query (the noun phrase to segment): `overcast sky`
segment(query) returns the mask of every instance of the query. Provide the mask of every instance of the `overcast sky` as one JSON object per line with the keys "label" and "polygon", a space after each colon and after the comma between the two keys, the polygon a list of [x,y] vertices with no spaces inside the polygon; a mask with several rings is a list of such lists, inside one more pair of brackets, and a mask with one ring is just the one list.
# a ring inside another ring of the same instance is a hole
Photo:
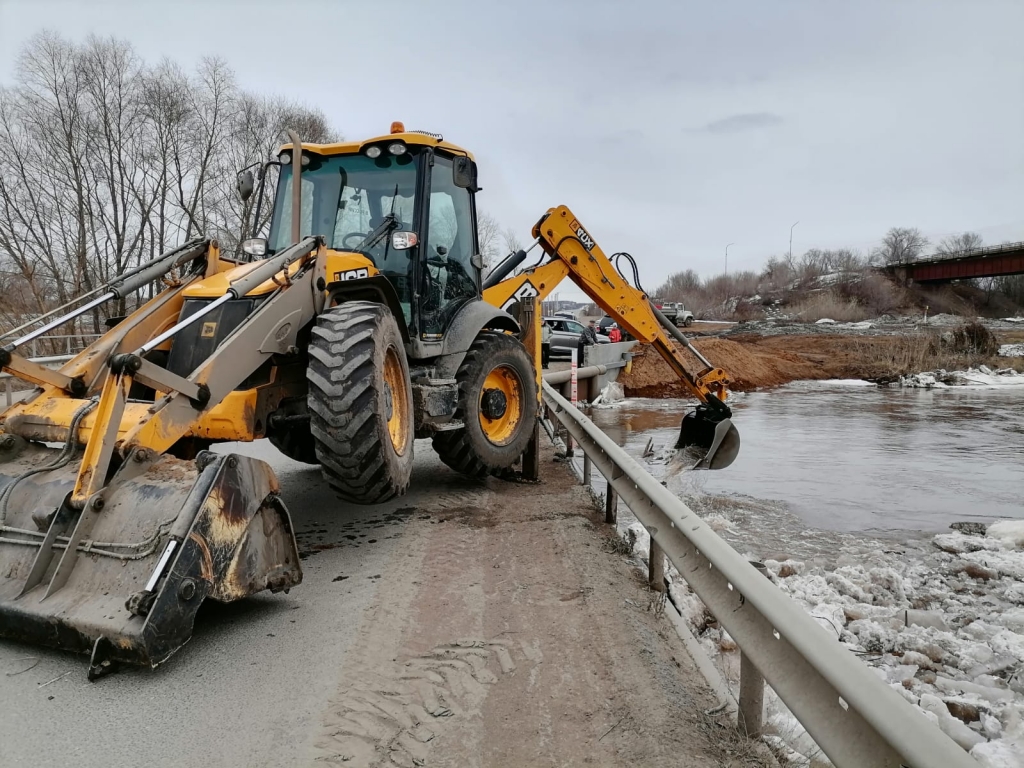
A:
{"label": "overcast sky", "polygon": [[[567,203],[608,253],[625,249],[638,258],[645,284],[654,286],[670,272],[691,267],[706,275],[723,271],[725,246],[729,242],[729,271],[759,268],[768,255],[786,253],[793,222],[795,254],[813,246],[870,248],[890,226],[918,226],[932,238],[966,229],[980,232],[988,243],[1024,237],[1024,0],[962,0],[662,2],[574,2],[555,0],[395,2],[380,0],[114,1],[0,0],[0,83],[11,83],[18,47],[44,27],[77,39],[93,32],[128,39],[148,61],[168,56],[187,66],[208,53],[224,57],[247,89],[284,94],[322,109],[347,138],[360,139],[386,132],[392,120],[438,133],[472,151],[481,165],[481,206],[528,237],[529,226],[550,206]],[[297,24],[303,29],[299,46],[292,42]]]}

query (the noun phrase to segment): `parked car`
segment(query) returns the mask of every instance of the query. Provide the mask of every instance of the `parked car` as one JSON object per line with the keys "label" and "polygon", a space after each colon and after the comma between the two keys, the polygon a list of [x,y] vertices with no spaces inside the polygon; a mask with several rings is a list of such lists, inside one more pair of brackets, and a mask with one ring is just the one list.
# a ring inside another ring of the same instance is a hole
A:
{"label": "parked car", "polygon": [[[551,345],[551,357],[571,357],[571,350],[578,348],[579,338],[584,329],[584,325],[578,321],[560,317],[547,317],[543,320],[552,328]],[[598,332],[597,337],[598,344],[609,343],[608,335]]]}

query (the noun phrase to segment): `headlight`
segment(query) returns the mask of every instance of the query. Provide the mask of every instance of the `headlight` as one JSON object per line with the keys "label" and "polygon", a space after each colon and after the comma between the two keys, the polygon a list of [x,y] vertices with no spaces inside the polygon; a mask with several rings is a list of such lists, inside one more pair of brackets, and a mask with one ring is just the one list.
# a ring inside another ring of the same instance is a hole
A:
{"label": "headlight", "polygon": [[365,151],[366,156],[372,159],[378,158],[381,154],[381,148],[378,146],[369,146]]}
{"label": "headlight", "polygon": [[388,149],[389,153],[396,156],[406,154],[407,148],[405,144],[400,142],[396,142],[388,145]]}
{"label": "headlight", "polygon": [[283,165],[288,165],[291,163],[292,157],[290,153],[284,152],[279,157],[279,162]]}
{"label": "headlight", "polygon": [[266,255],[267,249],[267,240],[263,238],[251,238],[243,241],[242,246],[243,252],[251,256],[258,257],[262,257]]}

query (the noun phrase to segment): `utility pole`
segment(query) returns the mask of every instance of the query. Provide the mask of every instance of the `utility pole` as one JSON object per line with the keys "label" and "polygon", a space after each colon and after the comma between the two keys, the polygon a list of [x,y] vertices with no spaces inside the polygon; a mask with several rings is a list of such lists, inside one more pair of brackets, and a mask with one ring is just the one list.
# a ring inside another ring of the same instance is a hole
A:
{"label": "utility pole", "polygon": [[793,230],[798,223],[799,225],[799,220],[791,226],[790,232],[789,253],[789,259],[792,263],[792,250]]}
{"label": "utility pole", "polygon": [[725,248],[725,277],[728,273],[728,248],[735,243],[728,243]]}

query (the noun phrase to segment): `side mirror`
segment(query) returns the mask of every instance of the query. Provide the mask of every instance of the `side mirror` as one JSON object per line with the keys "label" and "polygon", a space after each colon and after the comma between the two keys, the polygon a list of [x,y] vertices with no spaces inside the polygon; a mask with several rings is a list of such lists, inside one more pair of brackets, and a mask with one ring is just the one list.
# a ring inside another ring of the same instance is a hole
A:
{"label": "side mirror", "polygon": [[453,182],[457,187],[469,189],[472,193],[479,190],[477,183],[477,167],[475,163],[467,157],[455,157],[453,161]]}
{"label": "side mirror", "polygon": [[254,177],[251,171],[246,170],[238,174],[237,183],[237,190],[240,198],[244,203],[251,197],[254,191],[255,187]]}
{"label": "side mirror", "polygon": [[408,231],[397,231],[392,233],[391,238],[391,247],[395,250],[399,251],[408,250],[414,247],[418,244],[418,237],[416,233]]}

